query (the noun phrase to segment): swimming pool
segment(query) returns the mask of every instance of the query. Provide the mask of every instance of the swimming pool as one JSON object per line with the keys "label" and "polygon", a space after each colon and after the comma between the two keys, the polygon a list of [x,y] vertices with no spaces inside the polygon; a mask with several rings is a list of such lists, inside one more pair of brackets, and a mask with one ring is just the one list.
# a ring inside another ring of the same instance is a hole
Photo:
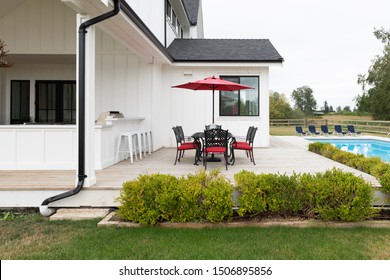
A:
{"label": "swimming pool", "polygon": [[367,157],[380,157],[384,161],[390,163],[390,142],[376,139],[337,139],[331,138],[327,139],[321,138],[306,138],[311,142],[317,142],[330,143],[341,150],[351,152],[355,154],[362,154]]}

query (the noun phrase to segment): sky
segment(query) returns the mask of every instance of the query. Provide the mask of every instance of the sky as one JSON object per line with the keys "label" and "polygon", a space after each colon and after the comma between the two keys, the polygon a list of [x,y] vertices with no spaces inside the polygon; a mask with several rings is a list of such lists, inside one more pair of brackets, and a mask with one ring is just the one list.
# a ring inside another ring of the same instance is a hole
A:
{"label": "sky", "polygon": [[375,56],[382,54],[383,44],[375,38],[373,33],[375,29],[385,28],[390,31],[390,0],[267,0],[202,0],[204,30],[205,38],[232,39],[269,39],[274,46],[284,59],[282,67],[274,66],[270,68],[270,90],[285,94],[292,104],[290,97],[293,90],[303,86],[308,86],[313,90],[313,94],[317,102],[317,109],[321,108],[325,101],[335,109],[339,106],[350,106],[352,110],[355,106],[354,98],[362,93],[361,86],[357,84],[358,74],[366,74]]}

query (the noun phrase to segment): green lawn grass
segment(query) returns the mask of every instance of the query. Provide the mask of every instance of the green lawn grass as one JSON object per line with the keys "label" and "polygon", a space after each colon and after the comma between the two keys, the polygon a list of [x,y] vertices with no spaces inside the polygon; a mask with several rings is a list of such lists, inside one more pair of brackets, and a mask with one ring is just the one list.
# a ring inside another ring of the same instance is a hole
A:
{"label": "green lawn grass", "polygon": [[253,260],[265,259],[270,260],[315,260],[330,259],[335,260],[390,259],[390,229],[354,228],[297,228],[276,226],[267,228],[250,227],[230,228],[186,229],[173,229],[152,227],[134,228],[96,227],[98,220],[76,221],[50,221],[36,214],[26,216],[9,221],[0,221],[0,259],[45,259],[68,260],[91,259],[118,260],[122,259],[143,260]]}

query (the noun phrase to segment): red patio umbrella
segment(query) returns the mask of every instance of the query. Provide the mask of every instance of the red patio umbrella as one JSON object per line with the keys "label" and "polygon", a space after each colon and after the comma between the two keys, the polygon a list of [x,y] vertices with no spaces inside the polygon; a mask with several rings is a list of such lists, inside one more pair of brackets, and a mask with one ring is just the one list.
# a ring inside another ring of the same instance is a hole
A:
{"label": "red patio umbrella", "polygon": [[212,96],[212,123],[214,123],[214,92],[215,90],[226,91],[234,91],[244,89],[253,89],[253,87],[248,86],[236,83],[226,80],[223,79],[219,77],[211,76],[213,77],[207,77],[201,80],[196,81],[174,86],[171,87],[176,88],[182,88],[196,90],[194,91],[201,90],[212,90],[213,95]]}

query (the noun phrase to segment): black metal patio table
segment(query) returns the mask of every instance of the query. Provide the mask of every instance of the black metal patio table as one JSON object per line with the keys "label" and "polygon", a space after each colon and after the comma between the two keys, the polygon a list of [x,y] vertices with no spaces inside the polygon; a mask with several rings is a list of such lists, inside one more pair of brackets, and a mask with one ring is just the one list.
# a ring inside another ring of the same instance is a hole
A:
{"label": "black metal patio table", "polygon": [[[205,135],[204,131],[202,132],[196,132],[190,136],[196,141],[199,142],[201,146],[199,154],[196,157],[195,164],[196,164],[200,161],[203,154],[204,141]],[[207,158],[207,162],[220,162],[221,160],[221,159],[214,156],[214,154],[212,154],[211,157]],[[228,132],[228,142],[232,139],[235,137],[231,134],[233,133]],[[230,146],[229,144],[228,147]]]}

